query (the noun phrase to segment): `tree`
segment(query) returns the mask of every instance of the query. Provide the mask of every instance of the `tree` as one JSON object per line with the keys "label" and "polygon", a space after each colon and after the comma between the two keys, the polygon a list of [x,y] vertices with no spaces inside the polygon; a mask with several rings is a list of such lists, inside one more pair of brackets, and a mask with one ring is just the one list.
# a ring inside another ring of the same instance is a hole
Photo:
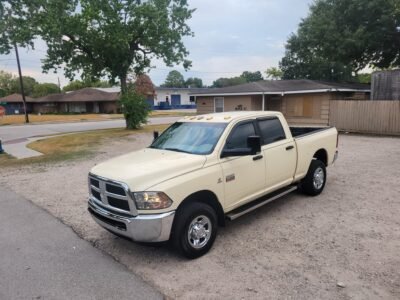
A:
{"label": "tree", "polygon": [[145,74],[144,74],[137,76],[136,81],[135,79],[134,86],[135,92],[146,97],[146,98],[150,96],[150,97],[155,95],[155,90],[154,85],[151,80],[149,76]]}
{"label": "tree", "polygon": [[70,82],[68,82],[70,83],[63,87],[63,91],[72,91],[77,90],[88,87],[98,87],[105,88],[110,87],[113,85],[106,81],[83,81],[75,80]]}
{"label": "tree", "polygon": [[185,81],[183,76],[179,71],[173,70],[171,71],[170,71],[166,78],[165,82],[161,85],[162,87],[179,88],[184,88],[185,86]]}
{"label": "tree", "polygon": [[219,78],[213,82],[212,88],[213,87],[217,88],[231,86],[247,83],[247,81],[244,77],[238,76],[239,77],[225,78]]}
{"label": "tree", "polygon": [[247,81],[245,82],[253,82],[260,81],[264,79],[260,71],[253,72],[245,71],[240,75]]}
{"label": "tree", "polygon": [[11,73],[0,70],[0,88],[2,95],[2,97],[6,96],[12,93],[13,81],[15,77]]}
{"label": "tree", "polygon": [[202,88],[203,86],[203,84],[202,79],[195,77],[189,77],[185,82],[185,86],[189,88]]}
{"label": "tree", "polygon": [[53,83],[38,83],[33,87],[33,91],[32,96],[35,97],[42,97],[51,94],[60,93],[59,86]]}
{"label": "tree", "polygon": [[284,79],[301,78],[341,80],[352,80],[354,75],[366,67],[387,68],[400,66],[400,6],[398,1],[392,0],[319,0],[310,6],[310,15],[300,23],[297,33],[292,35],[287,41],[285,54],[280,63]]}
{"label": "tree", "polygon": [[152,0],[145,1],[131,0],[122,1],[112,0],[103,0],[99,1],[91,0],[5,0],[0,3],[0,53],[7,55],[15,42],[22,46],[34,46],[34,39],[39,37],[46,42],[48,48],[46,57],[43,61],[43,70],[47,72],[52,69],[63,67],[66,77],[72,80],[77,72],[81,72],[84,78],[97,79],[107,75],[113,80],[118,78],[123,92],[127,91],[127,74],[131,71],[137,74],[150,67],[152,58],[162,59],[167,66],[182,63],[184,68],[190,67],[190,61],[186,60],[188,53],[181,38],[194,35],[186,23],[190,19],[194,10],[189,9],[187,0],[170,0],[166,1]]}
{"label": "tree", "polygon": [[279,80],[281,79],[283,75],[283,71],[276,67],[270,67],[265,71],[266,75],[267,78],[273,80]]}
{"label": "tree", "polygon": [[[37,85],[37,81],[33,78],[29,76],[22,76],[24,91],[25,95],[28,96],[32,96],[35,85]],[[15,77],[16,78],[13,78],[11,85],[11,93],[21,93],[21,90],[19,78]]]}

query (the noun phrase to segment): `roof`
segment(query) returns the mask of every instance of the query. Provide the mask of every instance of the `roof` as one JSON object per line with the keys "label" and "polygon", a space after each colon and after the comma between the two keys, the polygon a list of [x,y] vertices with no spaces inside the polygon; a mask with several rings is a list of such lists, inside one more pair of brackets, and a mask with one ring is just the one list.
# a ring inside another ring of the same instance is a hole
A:
{"label": "roof", "polygon": [[[168,91],[172,90],[177,91],[187,91],[191,93],[194,93],[208,91],[212,89],[208,88],[183,88],[163,87],[155,87],[155,90],[158,91]],[[93,89],[105,92],[113,93],[117,92],[119,93],[121,89],[120,88],[119,86],[114,86],[116,87],[102,88],[91,88]]]}
{"label": "roof", "polygon": [[293,94],[304,93],[327,92],[337,91],[342,92],[370,92],[370,86],[366,84],[350,83],[342,83],[322,81],[303,79],[305,80],[266,80],[221,88],[209,89],[205,91],[192,93],[192,95],[200,96],[203,95],[213,96],[222,95],[238,95],[261,94]]}
{"label": "roof", "polygon": [[[13,93],[15,94],[12,94],[2,98],[0,98],[0,102],[8,102],[6,103],[13,102],[23,102],[22,97],[22,95],[17,93]],[[25,96],[26,103],[27,102],[33,102],[34,100],[34,99],[28,96]]]}
{"label": "roof", "polygon": [[105,92],[97,89],[91,88],[84,88],[82,89],[66,93],[56,94],[52,94],[36,99],[35,103],[36,102],[95,102],[110,101],[114,101],[118,100],[118,92]]}
{"label": "roof", "polygon": [[179,120],[179,122],[198,122],[207,123],[207,122],[211,123],[215,122],[220,123],[228,123],[232,121],[254,117],[265,117],[271,116],[282,115],[282,113],[274,111],[232,111],[230,112],[223,112],[207,114],[195,116],[187,116]]}

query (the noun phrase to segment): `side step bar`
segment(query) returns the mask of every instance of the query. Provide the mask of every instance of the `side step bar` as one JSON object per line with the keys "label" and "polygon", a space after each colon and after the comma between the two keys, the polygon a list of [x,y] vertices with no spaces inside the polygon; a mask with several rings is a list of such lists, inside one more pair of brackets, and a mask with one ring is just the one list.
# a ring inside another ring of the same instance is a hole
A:
{"label": "side step bar", "polygon": [[284,196],[298,189],[298,187],[296,186],[289,186],[289,188],[285,188],[271,194],[266,197],[268,198],[263,197],[259,200],[256,200],[234,210],[226,215],[227,219],[232,221],[262,206],[266,204]]}

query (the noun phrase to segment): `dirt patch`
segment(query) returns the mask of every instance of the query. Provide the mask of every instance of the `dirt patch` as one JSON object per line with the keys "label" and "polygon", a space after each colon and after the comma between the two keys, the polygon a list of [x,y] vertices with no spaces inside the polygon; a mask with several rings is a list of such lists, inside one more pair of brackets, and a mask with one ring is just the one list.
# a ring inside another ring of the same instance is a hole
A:
{"label": "dirt patch", "polygon": [[340,139],[340,156],[336,165],[328,169],[328,182],[324,193],[317,197],[307,197],[300,194],[293,194],[268,205],[221,228],[213,249],[204,257],[191,261],[183,259],[167,246],[151,247],[136,244],[115,237],[93,222],[86,209],[87,185],[87,173],[93,165],[108,158],[147,146],[151,140],[151,134],[139,134],[101,146],[94,157],[63,163],[38,165],[20,168],[9,168],[0,170],[0,184],[7,186],[41,206],[70,226],[81,236],[107,252],[172,298],[229,299],[251,298],[342,299],[400,299],[400,139],[342,135]]}

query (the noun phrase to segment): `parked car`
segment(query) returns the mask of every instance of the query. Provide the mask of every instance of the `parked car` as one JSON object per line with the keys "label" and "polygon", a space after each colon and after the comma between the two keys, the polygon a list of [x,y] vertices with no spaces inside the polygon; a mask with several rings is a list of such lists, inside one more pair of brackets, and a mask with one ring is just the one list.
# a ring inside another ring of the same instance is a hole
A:
{"label": "parked car", "polygon": [[207,253],[212,246],[217,234],[218,227],[223,226],[227,220],[233,220],[265,204],[299,188],[308,195],[315,196],[323,191],[327,177],[326,168],[334,162],[337,156],[338,134],[336,128],[300,127],[289,127],[283,115],[278,112],[263,111],[261,112],[229,112],[187,117],[173,124],[154,140],[148,148],[120,156],[95,166],[89,173],[89,211],[97,223],[114,234],[128,238],[134,241],[149,242],[171,241],[179,251],[189,258],[195,258]]}

